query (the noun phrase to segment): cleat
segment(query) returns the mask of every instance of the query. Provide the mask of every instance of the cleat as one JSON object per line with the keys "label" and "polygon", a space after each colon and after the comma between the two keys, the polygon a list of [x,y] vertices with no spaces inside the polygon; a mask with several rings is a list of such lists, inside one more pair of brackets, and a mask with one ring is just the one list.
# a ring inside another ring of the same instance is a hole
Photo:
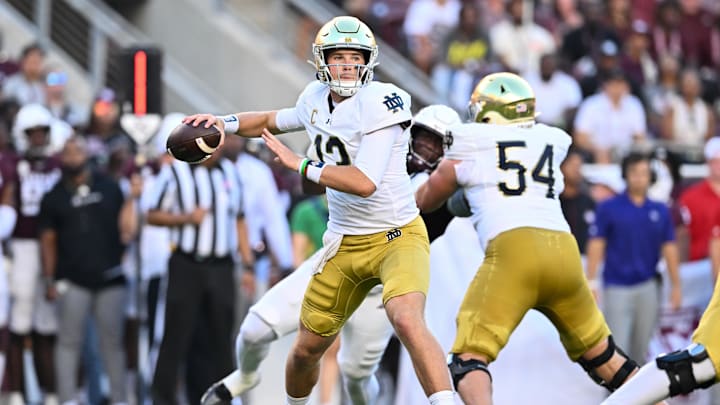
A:
{"label": "cleat", "polygon": [[212,385],[203,395],[201,399],[201,405],[218,405],[220,404],[227,405],[231,404],[232,396],[230,392],[224,384],[220,381]]}

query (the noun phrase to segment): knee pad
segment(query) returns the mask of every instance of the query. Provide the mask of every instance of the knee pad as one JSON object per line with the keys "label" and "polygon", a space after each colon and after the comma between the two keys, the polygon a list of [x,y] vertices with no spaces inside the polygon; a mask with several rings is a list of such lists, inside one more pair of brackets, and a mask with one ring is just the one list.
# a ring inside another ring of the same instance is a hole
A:
{"label": "knee pad", "polygon": [[662,355],[656,358],[656,364],[658,368],[666,372],[670,383],[669,388],[670,396],[684,395],[689,393],[698,388],[705,388],[709,387],[714,383],[715,373],[714,367],[704,346],[700,344],[693,344],[683,350],[680,350]]}
{"label": "knee pad", "polygon": [[[619,388],[627,378],[638,366],[636,362],[628,357],[620,348],[616,347],[612,336],[609,336],[607,348],[599,355],[592,359],[588,360],[581,358],[577,361],[595,382],[612,392]],[[602,365],[608,362],[613,356],[616,351],[625,358],[625,362],[615,374],[610,381],[605,381],[597,374],[595,370]]]}
{"label": "knee pad", "polygon": [[476,370],[484,372],[488,375],[492,382],[492,376],[486,363],[475,359],[463,360],[456,354],[450,354],[448,361],[448,365],[455,389],[457,390],[459,382],[469,373]]}
{"label": "knee pad", "polygon": [[249,311],[242,323],[237,339],[242,341],[246,344],[263,344],[270,343],[277,339],[277,335],[270,326],[257,315]]}

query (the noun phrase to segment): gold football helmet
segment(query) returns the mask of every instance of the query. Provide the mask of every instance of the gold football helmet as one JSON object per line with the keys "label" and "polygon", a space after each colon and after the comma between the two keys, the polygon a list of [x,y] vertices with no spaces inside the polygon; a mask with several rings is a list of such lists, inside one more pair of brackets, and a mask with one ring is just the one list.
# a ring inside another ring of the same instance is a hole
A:
{"label": "gold football helmet", "polygon": [[476,86],[471,96],[468,108],[469,118],[473,122],[507,125],[535,121],[535,97],[534,92],[528,82],[516,74],[505,72],[486,75]]}
{"label": "gold football helmet", "polygon": [[[316,67],[318,80],[328,85],[332,91],[344,97],[352,96],[363,86],[371,81],[373,77],[373,69],[377,64],[378,48],[373,33],[367,26],[357,18],[348,16],[334,17],[319,30],[312,47],[314,61],[309,62]],[[365,59],[365,65],[356,65],[358,72],[355,80],[340,80],[332,77],[326,59],[328,51],[335,49],[350,49],[362,51]]]}

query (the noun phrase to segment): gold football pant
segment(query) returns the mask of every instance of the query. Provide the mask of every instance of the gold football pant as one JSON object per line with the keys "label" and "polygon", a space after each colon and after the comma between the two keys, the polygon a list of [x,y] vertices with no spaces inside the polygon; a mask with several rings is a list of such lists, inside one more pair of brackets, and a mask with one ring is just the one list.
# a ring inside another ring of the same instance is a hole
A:
{"label": "gold football pant", "polygon": [[420,216],[406,225],[390,231],[366,235],[345,235],[337,252],[325,265],[320,273],[313,275],[306,291],[301,310],[301,321],[307,329],[321,336],[330,336],[336,334],[345,322],[360,304],[372,287],[378,284],[383,283],[383,304],[392,298],[412,292],[420,292],[426,295],[429,284],[429,243],[426,228]]}
{"label": "gold football pant", "polygon": [[485,355],[490,362],[494,360],[528,310],[535,309],[543,313],[557,328],[562,343],[571,360],[576,361],[588,350],[609,336],[610,332],[586,282],[576,241],[570,233],[534,228],[517,228],[500,234],[488,243],[484,260],[467,291],[457,317],[458,331],[451,353],[470,353]]}
{"label": "gold football pant", "polygon": [[716,381],[720,383],[720,278],[718,278],[711,301],[702,316],[698,326],[692,337],[693,342],[702,344],[705,348],[715,368],[716,374]]}

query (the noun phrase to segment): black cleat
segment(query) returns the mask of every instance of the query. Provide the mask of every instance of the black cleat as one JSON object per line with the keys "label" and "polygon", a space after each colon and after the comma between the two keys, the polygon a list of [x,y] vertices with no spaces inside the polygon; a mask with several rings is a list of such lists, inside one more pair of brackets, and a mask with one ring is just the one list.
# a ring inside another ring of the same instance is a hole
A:
{"label": "black cleat", "polygon": [[221,380],[212,385],[203,395],[201,399],[201,405],[230,405],[233,398],[230,392]]}

